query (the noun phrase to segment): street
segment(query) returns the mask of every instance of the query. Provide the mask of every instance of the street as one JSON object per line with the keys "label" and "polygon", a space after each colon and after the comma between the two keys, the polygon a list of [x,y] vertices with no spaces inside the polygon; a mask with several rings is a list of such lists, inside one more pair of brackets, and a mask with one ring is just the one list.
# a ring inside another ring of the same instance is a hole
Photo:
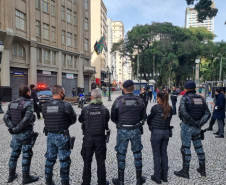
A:
{"label": "street", "polygon": [[[214,125],[214,131],[205,133],[205,140],[203,141],[204,151],[206,155],[206,169],[207,177],[202,179],[196,170],[198,166],[198,158],[194,150],[193,145],[191,147],[192,156],[190,170],[190,181],[173,175],[175,170],[180,170],[182,166],[182,159],[180,151],[181,146],[180,133],[180,121],[177,115],[172,117],[171,125],[174,126],[173,135],[170,139],[168,147],[169,167],[168,183],[162,183],[165,184],[180,185],[191,184],[204,184],[208,185],[225,184],[226,176],[226,165],[225,160],[226,152],[226,146],[225,142],[226,138],[222,139],[217,139],[212,133],[217,130],[217,124]],[[44,119],[35,121],[34,131],[40,133],[33,149],[34,154],[32,159],[31,168],[31,175],[35,175],[40,177],[40,180],[34,184],[38,185],[45,184],[44,171],[45,163],[45,159],[44,155],[46,151],[46,137],[43,132]],[[71,154],[71,158],[72,162],[70,171],[71,185],[78,185],[82,183],[83,161],[79,151],[81,151],[83,134],[82,136],[81,124],[77,120],[76,124],[70,127],[70,135],[76,137],[74,149]],[[8,176],[8,163],[11,150],[10,145],[11,137],[2,119],[5,114],[1,114],[0,117],[0,162],[0,185],[6,184]],[[142,152],[143,162],[143,175],[147,177],[146,185],[152,184],[156,184],[151,180],[151,176],[153,173],[153,158],[150,140],[151,133],[148,128],[147,123],[144,126],[144,133],[142,137],[143,148]],[[116,153],[114,149],[116,142],[116,134],[117,132],[115,124],[110,121],[108,126],[111,130],[111,135],[109,143],[107,145],[107,157],[106,161],[107,179],[112,184],[111,180],[113,177],[117,177],[117,166]],[[126,160],[125,181],[125,185],[131,185],[136,184],[136,177],[134,163],[133,152],[132,154],[129,144]],[[54,168],[54,174],[53,178],[56,184],[60,185],[60,164],[58,159]],[[117,91],[113,93],[111,102],[107,101],[109,97],[103,97],[104,105],[110,110],[113,102],[121,93],[121,91]],[[19,157],[17,168],[18,178],[11,184],[16,185],[21,184],[22,180],[21,160],[21,156]],[[97,185],[97,171],[96,162],[94,156],[92,167],[92,181],[91,185]],[[80,114],[82,110],[75,106],[74,107],[76,114]],[[154,103],[152,102],[148,104],[147,112],[149,112]],[[5,112],[8,104],[4,104],[2,108]],[[205,129],[208,125],[208,122],[204,127]],[[178,109],[179,99],[178,101],[177,107]]]}

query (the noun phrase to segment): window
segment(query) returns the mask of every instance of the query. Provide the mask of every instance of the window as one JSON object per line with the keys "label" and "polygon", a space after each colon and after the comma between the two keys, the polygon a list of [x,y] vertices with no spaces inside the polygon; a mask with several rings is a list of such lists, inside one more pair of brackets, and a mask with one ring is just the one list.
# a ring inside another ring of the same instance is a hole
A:
{"label": "window", "polygon": [[76,0],[73,0],[73,3],[76,3]]}
{"label": "window", "polygon": [[65,8],[66,7],[62,6],[61,11],[62,20],[65,20]]}
{"label": "window", "polygon": [[85,22],[84,26],[85,30],[88,30],[88,20],[89,19],[85,18]]}
{"label": "window", "polygon": [[56,65],[56,52],[52,52],[52,65]]}
{"label": "window", "polygon": [[77,57],[74,57],[74,68],[77,68]]}
{"label": "window", "polygon": [[71,23],[72,11],[69,9],[67,9],[67,22]]}
{"label": "window", "polygon": [[12,58],[14,59],[25,60],[25,50],[23,46],[19,44],[15,43],[12,45]]}
{"label": "window", "polygon": [[74,35],[74,47],[76,47],[76,41],[77,37],[78,36]]}
{"label": "window", "polygon": [[40,0],[35,0],[35,7],[38,9],[40,9]]}
{"label": "window", "polygon": [[68,46],[72,46],[72,34],[68,32],[67,35],[67,44]]}
{"label": "window", "polygon": [[41,63],[41,48],[37,48],[37,54],[36,52],[37,58],[37,63]]}
{"label": "window", "polygon": [[62,44],[65,44],[65,31],[62,31]]}
{"label": "window", "polygon": [[88,39],[85,39],[85,51],[88,51]]}
{"label": "window", "polygon": [[85,10],[88,10],[88,0],[84,0],[84,6]]}
{"label": "window", "polygon": [[44,50],[43,55],[44,64],[49,64],[50,66],[50,51],[48,50]]}
{"label": "window", "polygon": [[88,59],[84,59],[84,66],[89,66],[89,60]]}
{"label": "window", "polygon": [[16,11],[16,27],[23,30],[26,30],[26,15],[23,13],[17,10]]}
{"label": "window", "polygon": [[68,55],[67,60],[67,66],[68,68],[72,68],[72,56]]}
{"label": "window", "polygon": [[74,12],[73,17],[74,21],[74,25],[76,25],[76,12]]}
{"label": "window", "polygon": [[43,37],[44,39],[48,39],[49,41],[49,25],[44,23],[43,24]]}
{"label": "window", "polygon": [[37,21],[36,19],[36,35],[37,37],[41,37],[41,28],[40,21]]}
{"label": "window", "polygon": [[56,40],[56,31],[55,27],[52,26],[52,41],[55,42]]}
{"label": "window", "polygon": [[66,60],[65,62],[66,58],[66,55],[64,54],[62,54],[62,63],[63,67],[66,67]]}
{"label": "window", "polygon": [[54,17],[55,15],[55,1],[52,0],[51,3],[51,13]]}
{"label": "window", "polygon": [[42,7],[43,11],[48,13],[49,11],[49,0],[42,0]]}

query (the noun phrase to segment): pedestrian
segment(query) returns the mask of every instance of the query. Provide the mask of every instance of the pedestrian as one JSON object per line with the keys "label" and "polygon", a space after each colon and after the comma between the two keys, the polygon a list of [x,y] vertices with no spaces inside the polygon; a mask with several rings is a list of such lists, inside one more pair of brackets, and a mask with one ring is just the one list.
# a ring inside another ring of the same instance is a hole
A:
{"label": "pedestrian", "polygon": [[45,134],[47,137],[47,150],[45,155],[46,159],[45,172],[46,185],[54,185],[54,181],[52,180],[53,172],[53,168],[57,158],[57,154],[59,156],[60,166],[60,173],[61,181],[62,185],[69,185],[69,177],[71,160],[70,157],[71,152],[70,141],[70,136],[69,129],[70,125],[75,124],[77,117],[73,108],[70,103],[63,101],[65,97],[65,91],[63,87],[59,85],[55,85],[52,89],[53,99],[47,102],[43,106],[43,114],[45,127],[44,130]]}
{"label": "pedestrian", "polygon": [[163,87],[163,91],[167,91],[167,88],[165,87]]}
{"label": "pedestrian", "polygon": [[16,172],[17,161],[19,157],[22,149],[23,154],[22,163],[22,171],[23,177],[22,184],[27,184],[38,181],[40,177],[35,177],[30,175],[30,169],[31,161],[33,153],[32,149],[34,145],[35,141],[37,137],[37,133],[33,133],[33,128],[35,120],[34,109],[33,103],[30,99],[31,93],[29,87],[24,85],[19,88],[19,97],[13,101],[8,105],[8,109],[3,119],[9,131],[12,136],[12,140],[10,146],[12,150],[9,163],[9,172],[8,183],[12,182],[19,176]]}
{"label": "pedestrian", "polygon": [[30,85],[31,93],[31,99],[33,99],[34,108],[34,112],[36,112],[37,116],[38,119],[42,119],[42,117],[40,115],[39,106],[38,105],[39,101],[36,90],[36,86],[33,84]]}
{"label": "pedestrian", "polygon": [[172,109],[169,104],[169,97],[167,92],[165,91],[159,91],[157,95],[157,100],[158,104],[152,107],[151,112],[151,113],[148,117],[148,121],[147,121],[149,128],[151,132],[151,142],[153,154],[154,166],[154,175],[150,176],[152,177],[150,178],[158,184],[161,184],[161,180],[162,178],[163,182],[168,182],[167,178],[168,176],[168,161],[167,148],[169,140],[171,130],[170,129],[170,124],[172,117],[173,112]]}
{"label": "pedestrian", "polygon": [[216,101],[216,93],[215,96],[213,100],[214,101],[210,103],[213,104],[213,111],[211,119],[209,125],[209,127],[204,130],[208,131],[212,131],[213,130],[213,126],[215,123],[216,119],[214,119],[214,110],[216,109],[214,109]]}
{"label": "pedestrian", "polygon": [[152,97],[152,89],[150,88],[148,92],[148,96],[151,103]]}
{"label": "pedestrian", "polygon": [[148,103],[148,98],[149,100],[148,93],[146,91],[145,87],[144,86],[140,92],[140,96],[142,99],[145,105],[145,117],[146,115],[146,111]]}
{"label": "pedestrian", "polygon": [[202,126],[207,122],[211,115],[207,105],[206,102],[202,96],[196,94],[195,87],[196,89],[196,84],[192,81],[188,81],[184,86],[186,94],[182,97],[180,104],[179,111],[179,116],[182,121],[181,126],[181,139],[182,145],[181,150],[183,162],[183,166],[181,170],[180,171],[176,171],[173,173],[177,176],[189,179],[189,169],[191,157],[191,151],[190,149],[191,145],[191,141],[192,141],[199,160],[199,168],[197,169],[198,173],[202,176],[206,176],[205,159],[205,155],[202,144],[201,139],[201,138],[204,139],[204,133],[201,129]]}
{"label": "pedestrian", "polygon": [[171,95],[171,98],[173,110],[173,115],[176,115],[177,113],[176,109],[176,105],[177,101],[178,93],[176,90],[176,87],[173,87],[173,91]]}
{"label": "pedestrian", "polygon": [[218,122],[218,130],[215,134],[217,135],[216,138],[224,138],[224,127],[225,111],[225,99],[224,94],[221,93],[221,89],[219,88],[218,87],[215,91],[216,97],[216,101],[214,109],[213,118],[217,120]]}
{"label": "pedestrian", "polygon": [[90,185],[91,181],[91,167],[92,159],[95,152],[95,154],[97,163],[97,167],[98,185],[107,185],[110,183],[106,179],[106,170],[105,165],[106,155],[106,151],[105,130],[109,131],[108,123],[110,114],[107,108],[103,104],[101,97],[101,90],[92,90],[91,95],[91,101],[89,105],[82,109],[81,115],[79,117],[79,122],[82,123],[83,135],[84,135],[81,153],[84,163],[83,175],[82,177],[83,181],[82,185]]}
{"label": "pedestrian", "polygon": [[157,98],[156,100],[157,96],[157,90],[154,90],[153,95],[154,97],[153,102],[155,102],[156,104]]}
{"label": "pedestrian", "polygon": [[124,184],[124,178],[125,162],[128,145],[129,141],[131,142],[131,149],[133,153],[134,157],[134,162],[136,169],[137,185],[141,185],[146,182],[146,178],[142,176],[142,157],[141,150],[144,148],[141,142],[142,126],[141,121],[145,120],[145,106],[142,99],[138,96],[133,95],[134,85],[133,80],[128,80],[123,83],[123,88],[125,95],[118,97],[115,101],[112,106],[111,113],[111,119],[117,126],[117,143],[115,149],[117,153],[118,165],[118,178],[113,178],[112,180],[113,184],[122,185]]}
{"label": "pedestrian", "polygon": [[72,95],[73,97],[76,96],[76,91],[74,87],[72,90]]}
{"label": "pedestrian", "polygon": [[106,88],[103,89],[104,97],[106,97],[106,92],[107,92]]}

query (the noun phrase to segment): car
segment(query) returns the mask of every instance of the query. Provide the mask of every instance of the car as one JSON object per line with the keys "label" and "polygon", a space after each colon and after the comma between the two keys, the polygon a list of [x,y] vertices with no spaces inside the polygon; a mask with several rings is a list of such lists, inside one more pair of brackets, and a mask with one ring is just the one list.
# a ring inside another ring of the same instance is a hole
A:
{"label": "car", "polygon": [[42,112],[42,108],[44,104],[48,101],[52,100],[53,98],[53,96],[51,90],[50,91],[49,87],[44,86],[44,85],[40,87],[39,84],[37,90],[36,88],[38,98],[39,100],[39,104],[38,104],[40,112]]}

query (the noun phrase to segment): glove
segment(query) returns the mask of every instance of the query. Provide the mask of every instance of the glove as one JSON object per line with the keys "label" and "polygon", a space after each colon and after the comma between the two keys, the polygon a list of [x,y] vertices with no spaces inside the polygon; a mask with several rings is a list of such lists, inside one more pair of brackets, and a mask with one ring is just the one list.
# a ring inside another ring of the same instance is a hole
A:
{"label": "glove", "polygon": [[14,134],[13,129],[11,128],[9,129],[8,130],[10,134]]}
{"label": "glove", "polygon": [[201,128],[203,124],[202,124],[200,120],[199,120],[194,123],[196,123],[196,127]]}

